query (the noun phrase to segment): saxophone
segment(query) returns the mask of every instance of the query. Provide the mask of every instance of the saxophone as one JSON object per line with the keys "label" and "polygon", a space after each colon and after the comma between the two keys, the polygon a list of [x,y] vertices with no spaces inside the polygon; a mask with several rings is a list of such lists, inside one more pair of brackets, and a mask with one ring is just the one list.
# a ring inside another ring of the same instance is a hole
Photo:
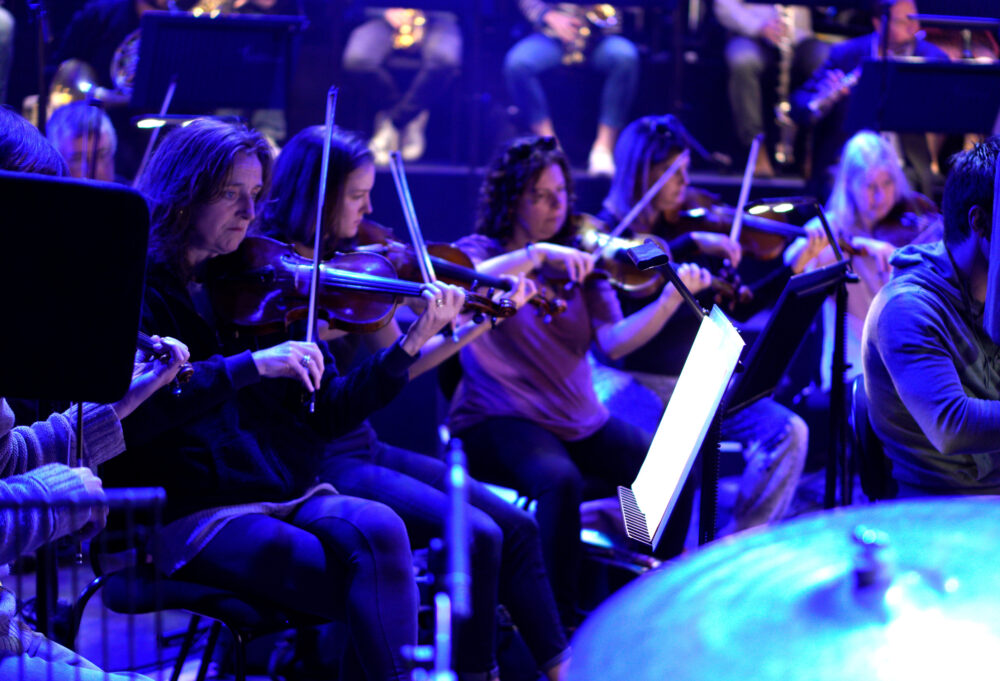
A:
{"label": "saxophone", "polygon": [[794,144],[797,128],[790,115],[791,105],[789,100],[791,79],[791,72],[794,55],[794,20],[792,9],[785,5],[775,5],[784,30],[777,46],[779,53],[777,88],[777,103],[775,109],[775,118],[779,133],[779,139],[775,151],[775,159],[779,164],[786,165],[794,164]]}
{"label": "saxophone", "polygon": [[[566,65],[578,64],[583,62],[595,30],[604,31],[610,29],[618,29],[620,22],[619,13],[613,5],[603,3],[587,5],[581,5],[569,3],[560,3],[554,8],[558,11],[576,17],[581,21],[581,25],[573,41],[563,44],[564,48],[562,63]],[[558,40],[560,38],[547,26],[543,26],[542,33]]]}

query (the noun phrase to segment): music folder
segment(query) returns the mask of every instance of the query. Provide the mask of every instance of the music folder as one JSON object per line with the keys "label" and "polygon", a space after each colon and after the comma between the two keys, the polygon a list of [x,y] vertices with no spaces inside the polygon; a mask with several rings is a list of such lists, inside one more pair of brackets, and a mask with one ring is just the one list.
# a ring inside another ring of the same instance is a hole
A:
{"label": "music folder", "polygon": [[703,319],[678,381],[658,426],[642,466],[631,487],[618,487],[627,538],[654,548],[658,545],[669,518],[737,365],[745,343],[732,323],[716,305]]}

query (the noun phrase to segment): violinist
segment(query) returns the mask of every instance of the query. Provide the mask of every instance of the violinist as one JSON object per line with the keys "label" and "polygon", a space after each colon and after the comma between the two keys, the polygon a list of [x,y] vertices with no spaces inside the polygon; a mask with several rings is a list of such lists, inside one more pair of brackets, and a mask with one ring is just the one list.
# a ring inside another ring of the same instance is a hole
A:
{"label": "violinist", "polygon": [[[835,235],[844,245],[853,270],[861,280],[847,288],[846,345],[847,379],[861,373],[861,338],[866,316],[876,294],[889,280],[891,272],[890,257],[895,250],[910,243],[924,243],[941,238],[942,228],[941,216],[933,202],[910,187],[893,146],[883,137],[871,131],[860,131],[845,144],[831,195],[825,207],[826,216]],[[823,389],[828,389],[830,384],[829,369],[833,350],[834,304],[832,300],[824,305],[823,318],[824,335],[821,371]],[[820,267],[835,261],[832,248],[826,247],[811,265]],[[820,225],[817,217],[807,227]]]}
{"label": "violinist", "polygon": [[[746,462],[732,519],[722,533],[780,520],[788,509],[804,466],[808,443],[808,428],[803,420],[771,399],[764,399],[723,420],[722,439],[741,442]],[[686,133],[675,118],[648,116],[632,122],[624,131],[616,148],[617,170],[602,214],[611,224],[640,198],[664,171],[688,146]],[[666,184],[639,218],[637,227],[669,240],[675,258],[684,259],[697,248],[711,254],[730,251],[736,261],[743,257],[743,250],[724,235],[713,241],[686,230],[680,218],[682,208],[704,200],[704,194],[689,189],[686,166]],[[697,319],[687,310],[683,310],[646,345],[624,359],[624,367],[667,402],[697,330]],[[810,238],[796,248],[791,270],[798,273],[825,242],[817,232],[810,232]],[[622,296],[623,310],[640,309],[647,301]],[[758,305],[767,297],[759,289],[755,293]],[[777,281],[783,286],[790,272],[785,271]]]}
{"label": "violinist", "polygon": [[[111,405],[84,404],[82,421],[83,465],[72,469],[63,464],[76,449],[77,406],[26,426],[14,426],[15,419],[7,400],[0,396],[0,478],[0,497],[7,507],[0,515],[0,563],[8,562],[46,542],[80,529],[90,535],[104,527],[105,516],[98,506],[59,507],[59,501],[103,500],[103,484],[91,469],[126,450],[121,421],[130,415],[136,407],[173,379],[189,355],[185,345],[171,338],[152,338],[154,349],[164,354],[164,360],[147,362],[144,353],[137,354],[132,381],[124,398]],[[146,678],[133,674],[105,673],[83,657],[30,629],[20,616],[16,595],[5,588],[0,594],[0,628],[3,632],[3,650],[0,654],[0,677],[35,681],[140,681]],[[52,145],[29,122],[9,109],[0,108],[0,170],[67,176],[67,165]],[[9,573],[7,565],[0,565],[0,578]],[[55,503],[55,507],[33,506],[39,502]],[[24,503],[25,507],[16,510],[11,504]]]}
{"label": "violinist", "polygon": [[[450,406],[449,425],[466,446],[470,470],[478,478],[514,488],[534,499],[545,563],[564,625],[577,624],[576,582],[581,559],[579,506],[583,497],[583,475],[592,476],[611,486],[631,484],[646,454],[652,436],[609,413],[595,395],[587,354],[593,342],[609,355],[622,356],[650,339],[681,304],[681,296],[669,285],[646,307],[625,318],[609,281],[594,274],[591,256],[571,246],[573,187],[567,158],[550,136],[516,140],[492,162],[482,187],[476,233],[456,243],[477,263],[477,270],[496,275],[530,274],[547,286],[564,288],[570,282],[565,311],[548,321],[526,308],[461,350],[462,377]],[[679,276],[696,292],[709,284],[709,273],[695,266],[683,265]],[[679,552],[684,539],[681,533],[672,548]]]}
{"label": "violinist", "polygon": [[[158,532],[154,562],[163,573],[233,591],[291,612],[347,621],[351,646],[368,679],[409,679],[403,646],[416,644],[417,602],[408,537],[401,519],[383,504],[338,494],[328,484],[315,484],[315,462],[328,438],[348,431],[384,402],[381,392],[401,379],[402,367],[383,354],[339,377],[324,344],[290,341],[253,351],[235,349],[207,299],[205,274],[212,261],[238,248],[255,215],[257,199],[268,182],[272,165],[270,150],[263,136],[239,125],[203,118],[167,134],[138,182],[149,203],[152,222],[143,325],[183,337],[190,346],[195,374],[179,395],[158,394],[142,405],[124,429],[131,455],[113,460],[105,473],[124,484],[155,484],[167,488],[166,525]],[[303,394],[314,394],[315,414],[303,406]]]}
{"label": "violinist", "polygon": [[[556,613],[553,597],[544,574],[537,526],[529,514],[499,498],[475,480],[470,480],[468,516],[471,536],[472,616],[459,625],[456,665],[460,678],[492,678],[496,671],[495,615],[498,599],[507,607],[541,670],[554,680],[566,670],[569,650]],[[319,479],[333,484],[341,492],[384,502],[403,517],[412,540],[419,544],[442,534],[448,506],[445,490],[447,467],[440,460],[381,442],[367,420],[347,435],[327,441],[319,468]],[[284,148],[275,167],[274,178],[257,226],[266,235],[294,244],[296,250],[308,254],[314,241],[315,216],[325,128],[317,126],[300,131]],[[371,210],[370,193],[374,181],[373,154],[358,137],[336,128],[332,134],[327,193],[331,203],[324,222],[324,242],[329,250],[339,250],[356,237],[359,223]],[[440,329],[442,316],[430,327],[424,319],[441,310],[430,305],[403,335],[394,319],[376,333],[341,335],[329,342],[339,368],[345,371],[362,345],[370,352],[396,352],[395,346],[403,347],[413,375],[414,359],[409,356],[411,346],[418,350],[428,340],[421,328]],[[470,323],[457,327],[463,341],[490,328],[490,323]],[[438,334],[424,347],[444,344],[457,348],[458,344]],[[384,388],[394,394],[403,384],[395,383]],[[439,285],[441,291],[452,293],[454,287]],[[458,308],[448,305],[451,318]]]}

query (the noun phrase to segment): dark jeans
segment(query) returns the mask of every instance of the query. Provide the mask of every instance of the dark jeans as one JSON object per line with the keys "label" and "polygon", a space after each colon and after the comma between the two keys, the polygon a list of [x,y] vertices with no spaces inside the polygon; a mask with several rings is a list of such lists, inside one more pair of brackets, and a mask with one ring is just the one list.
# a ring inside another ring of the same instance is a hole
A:
{"label": "dark jeans", "polygon": [[412,556],[405,527],[399,517],[383,504],[346,496],[325,496],[311,498],[287,521],[260,514],[245,515],[227,524],[200,554],[177,572],[177,577],[246,594],[284,609],[347,622],[353,648],[368,679],[403,681],[410,678],[401,648],[417,643],[417,592],[412,570]]}
{"label": "dark jeans", "polygon": [[[508,52],[505,58],[503,70],[509,92],[529,125],[533,125],[551,117],[539,76],[544,72],[559,65],[563,54],[563,43],[540,33],[534,33],[517,42]],[[602,37],[588,58],[588,62],[598,71],[605,75],[600,104],[599,122],[620,130],[627,122],[638,85],[639,73],[639,55],[635,45],[619,34]]]}
{"label": "dark jeans", "polygon": [[400,128],[438,100],[451,84],[460,70],[462,55],[462,34],[456,21],[442,18],[430,18],[425,35],[418,47],[421,57],[421,66],[405,93],[400,91],[395,78],[385,64],[392,51],[393,28],[382,18],[373,18],[354,29],[349,36],[344,52],[343,63],[345,71],[365,80],[366,92],[372,93],[379,109],[386,109],[395,127]]}
{"label": "dark jeans", "polygon": [[560,614],[566,624],[573,624],[576,617],[577,580],[581,560],[579,507],[584,498],[584,475],[608,484],[610,493],[616,485],[631,485],[645,457],[651,438],[648,433],[612,416],[605,426],[588,438],[571,442],[563,441],[547,430],[527,420],[515,418],[493,418],[456,434],[465,443],[471,473],[479,479],[511,487],[536,500],[536,518],[540,531],[544,558]]}
{"label": "dark jeans", "polygon": [[[496,666],[494,644],[497,600],[504,603],[541,669],[545,670],[560,661],[568,646],[561,629],[543,565],[537,525],[529,514],[504,501],[474,479],[469,486],[469,524],[471,537],[472,615],[459,629],[456,651],[458,670],[468,672],[486,672]],[[320,479],[331,483],[343,493],[374,499],[387,505],[402,517],[415,545],[442,536],[448,505],[445,490],[447,467],[438,459],[378,443],[374,456],[367,452],[333,455],[321,463]]]}
{"label": "dark jeans", "polygon": [[[745,148],[749,148],[755,136],[765,131],[761,80],[767,70],[777,66],[779,58],[778,48],[763,41],[743,36],[732,36],[725,49],[725,56],[729,71],[729,98],[739,142]],[[820,67],[829,52],[829,45],[813,38],[807,38],[794,47],[789,95]]]}

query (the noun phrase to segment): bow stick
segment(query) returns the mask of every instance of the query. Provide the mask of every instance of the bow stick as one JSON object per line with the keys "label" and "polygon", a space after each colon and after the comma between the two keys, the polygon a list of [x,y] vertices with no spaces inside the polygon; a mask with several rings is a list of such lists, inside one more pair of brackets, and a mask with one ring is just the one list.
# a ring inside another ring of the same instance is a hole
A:
{"label": "bow stick", "polygon": [[758,134],[752,142],[742,180],[740,192],[734,214],[734,218],[730,234],[730,239],[738,244],[741,233],[743,214],[748,198],[754,170],[762,141],[764,135]]}

